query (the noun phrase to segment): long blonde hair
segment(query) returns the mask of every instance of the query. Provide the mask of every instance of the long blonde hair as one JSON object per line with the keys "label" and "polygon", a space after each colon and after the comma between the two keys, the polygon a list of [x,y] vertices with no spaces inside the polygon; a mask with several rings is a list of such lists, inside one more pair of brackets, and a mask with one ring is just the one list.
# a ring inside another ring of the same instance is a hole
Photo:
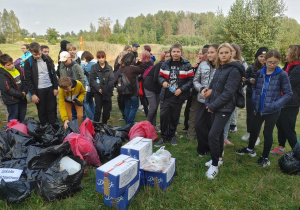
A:
{"label": "long blonde hair", "polygon": [[216,69],[218,69],[221,64],[221,61],[219,57],[219,53],[220,49],[225,47],[229,49],[230,49],[231,54],[231,58],[229,62],[235,61],[234,60],[232,57],[233,48],[232,47],[229,43],[224,43],[222,44],[218,47],[217,53],[218,55],[217,54],[216,65]]}

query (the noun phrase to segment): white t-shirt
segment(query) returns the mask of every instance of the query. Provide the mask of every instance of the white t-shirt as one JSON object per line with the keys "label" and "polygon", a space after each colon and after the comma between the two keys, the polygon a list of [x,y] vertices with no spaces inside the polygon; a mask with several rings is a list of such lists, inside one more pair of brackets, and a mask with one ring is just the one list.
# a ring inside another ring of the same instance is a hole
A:
{"label": "white t-shirt", "polygon": [[38,72],[38,89],[41,89],[51,87],[52,85],[49,75],[49,74],[46,62],[42,59],[38,59],[40,60],[37,60]]}

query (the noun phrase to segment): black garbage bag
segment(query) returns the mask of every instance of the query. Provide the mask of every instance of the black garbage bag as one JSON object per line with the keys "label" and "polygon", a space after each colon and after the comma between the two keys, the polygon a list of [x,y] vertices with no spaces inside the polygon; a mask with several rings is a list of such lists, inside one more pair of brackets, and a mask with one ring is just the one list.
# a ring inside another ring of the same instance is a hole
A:
{"label": "black garbage bag", "polygon": [[104,133],[100,132],[96,132],[95,136],[94,137],[94,145],[96,149],[99,156],[100,160],[102,163],[110,160],[120,155],[120,149],[122,145],[122,141],[120,137],[117,137],[109,136]]}
{"label": "black garbage bag", "polygon": [[30,184],[28,182],[24,181],[23,181],[5,182],[2,178],[0,186],[0,195],[1,199],[6,200],[7,200],[8,203],[18,203],[26,198],[30,196],[31,192]]}
{"label": "black garbage bag", "polygon": [[85,161],[76,156],[71,155],[70,158],[77,162],[81,165],[81,170],[73,175],[69,175],[67,171],[66,170],[60,171],[60,166],[59,161],[60,161],[62,157],[57,159],[47,171],[43,174],[40,188],[42,197],[47,201],[52,201],[56,199],[60,199],[65,198],[71,196],[78,191],[84,188],[81,184],[81,183],[86,165]]}
{"label": "black garbage bag", "polygon": [[64,139],[65,133],[62,127],[58,124],[46,124],[46,125],[37,130],[37,136],[38,134],[37,140],[42,146],[47,147],[51,145],[55,145],[60,144],[62,143]]}
{"label": "black garbage bag", "polygon": [[26,161],[28,164],[28,168],[32,170],[43,169],[48,169],[53,162],[55,161],[62,155],[64,156],[68,154],[72,154],[71,149],[69,142],[66,142],[59,145],[56,145],[48,147],[39,151],[31,149],[32,154],[29,154]]}
{"label": "black garbage bag", "polygon": [[298,142],[293,148],[294,157],[298,160],[300,161],[300,146]]}
{"label": "black garbage bag", "polygon": [[21,169],[25,169],[27,167],[26,162],[26,160],[24,159],[15,159],[6,161],[0,163],[0,168],[8,168]]}
{"label": "black garbage bag", "polygon": [[35,136],[33,137],[38,138],[38,133],[37,133],[40,128],[40,123],[37,121],[33,119],[35,118],[27,118],[23,121],[25,122],[23,123],[27,125],[27,129],[28,133],[30,136]]}
{"label": "black garbage bag", "polygon": [[123,142],[127,139],[128,139],[128,134],[131,128],[131,126],[132,125],[128,124],[124,126],[110,126],[102,123],[94,122],[93,123],[94,128],[95,126],[95,131],[99,131],[104,133],[110,136],[117,137],[121,137]]}
{"label": "black garbage bag", "polygon": [[3,160],[6,155],[10,150],[11,149],[8,143],[3,139],[1,135],[0,136],[0,162]]}
{"label": "black garbage bag", "polygon": [[300,172],[300,161],[295,158],[293,152],[291,151],[286,153],[279,159],[279,164],[280,168],[284,173],[291,174],[299,174]]}

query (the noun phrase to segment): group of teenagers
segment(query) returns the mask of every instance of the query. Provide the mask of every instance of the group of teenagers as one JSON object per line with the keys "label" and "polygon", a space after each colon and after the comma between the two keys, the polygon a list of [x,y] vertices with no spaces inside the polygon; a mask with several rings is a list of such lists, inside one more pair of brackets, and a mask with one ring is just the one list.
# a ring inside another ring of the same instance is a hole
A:
{"label": "group of teenagers", "polygon": [[256,156],[255,150],[263,122],[264,147],[262,156],[257,160],[258,166],[269,166],[270,162],[268,158],[273,142],[273,129],[277,125],[279,146],[272,150],[272,154],[283,154],[285,150],[285,144],[287,139],[292,149],[297,143],[295,126],[300,104],[300,45],[290,45],[286,55],[286,64],[283,70],[278,66],[281,60],[281,54],[276,50],[269,50],[265,47],[259,48],[254,57],[254,63],[248,66],[241,55],[241,49],[239,45],[226,43],[206,45],[201,49],[193,65],[186,59],[182,57],[182,46],[178,44],[171,45],[170,50],[162,52],[160,61],[154,65],[156,58],[151,53],[150,45],[144,45],[140,58],[137,52],[139,44],[126,45],[123,51],[117,57],[113,69],[106,60],[106,55],[104,51],[97,51],[95,60],[91,52],[85,51],[79,56],[74,45],[65,40],[61,44],[58,66],[55,70],[54,62],[49,55],[49,47],[41,46],[35,42],[25,46],[28,50],[24,54],[30,52],[29,56],[22,57],[17,65],[9,55],[0,53],[0,88],[3,102],[6,106],[8,114],[8,121],[15,118],[21,122],[25,119],[27,107],[26,93],[30,93],[31,101],[35,103],[38,111],[38,116],[41,126],[57,123],[57,94],[59,98],[59,111],[65,129],[70,121],[77,119],[79,126],[86,116],[96,122],[108,123],[112,106],[113,88],[119,86],[120,76],[124,74],[132,86],[132,92],[128,95],[117,94],[118,106],[127,124],[134,125],[137,111],[141,100],[148,121],[155,127],[158,107],[160,106],[160,137],[153,146],[159,147],[168,142],[173,145],[177,145],[176,132],[183,104],[187,101],[185,115],[187,119],[185,123],[189,138],[195,136],[198,142],[197,152],[200,157],[204,157],[210,153],[211,160],[205,163],[208,168],[206,174],[207,178],[212,179],[216,177],[223,162],[223,149],[225,144],[232,144],[228,139],[228,132],[232,124],[236,126],[237,108],[240,90],[246,86],[247,132],[241,139],[249,140],[248,147],[236,150],[236,154]]}

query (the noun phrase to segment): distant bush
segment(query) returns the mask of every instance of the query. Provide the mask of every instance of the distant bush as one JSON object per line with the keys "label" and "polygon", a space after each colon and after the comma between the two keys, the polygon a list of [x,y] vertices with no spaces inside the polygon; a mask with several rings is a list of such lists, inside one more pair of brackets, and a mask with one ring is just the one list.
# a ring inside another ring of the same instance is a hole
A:
{"label": "distant bush", "polygon": [[170,36],[169,36],[164,40],[163,44],[167,45],[171,45],[175,43],[180,43],[181,45],[188,46],[198,46],[206,44],[207,42],[204,37],[199,36],[181,35],[172,35]]}
{"label": "distant bush", "polygon": [[125,35],[126,34],[120,33],[114,33],[116,34],[112,34],[109,39],[108,42],[114,44],[126,44]]}
{"label": "distant bush", "polygon": [[4,34],[0,33],[0,43],[2,44],[6,43],[6,38]]}
{"label": "distant bush", "polygon": [[57,41],[54,39],[52,39],[47,42],[52,45],[56,45]]}

